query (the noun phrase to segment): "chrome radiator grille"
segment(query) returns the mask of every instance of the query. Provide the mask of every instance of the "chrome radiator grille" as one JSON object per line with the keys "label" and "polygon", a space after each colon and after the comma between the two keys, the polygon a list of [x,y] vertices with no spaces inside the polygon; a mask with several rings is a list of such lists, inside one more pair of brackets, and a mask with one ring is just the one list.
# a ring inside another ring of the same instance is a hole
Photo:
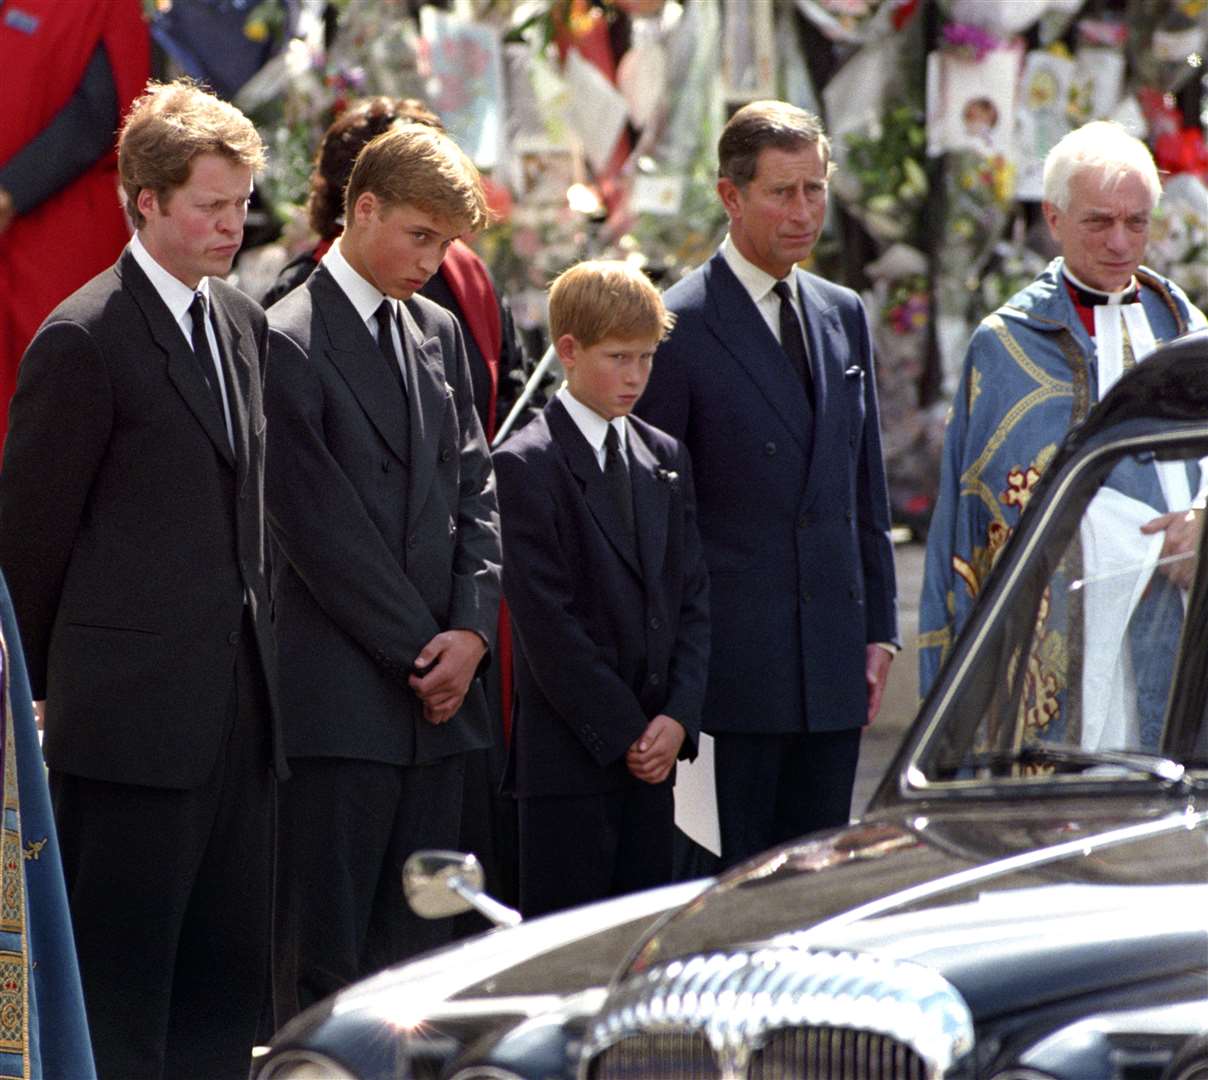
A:
{"label": "chrome radiator grille", "polygon": [[763,1047],[752,1054],[747,1073],[748,1080],[784,1080],[791,1077],[833,1080],[928,1080],[927,1066],[919,1054],[895,1039],[876,1033],[833,1027],[780,1030],[772,1033]]}
{"label": "chrome radiator grille", "polygon": [[631,1037],[611,1047],[592,1064],[589,1074],[591,1080],[650,1080],[653,1076],[663,1080],[709,1080],[720,1076],[719,1061],[704,1036],[691,1032],[660,1032]]}
{"label": "chrome radiator grille", "polygon": [[957,991],[939,973],[919,965],[855,953],[814,952],[786,946],[676,960],[632,977],[614,989],[586,1035],[579,1073],[582,1080],[833,1080],[937,1080],[973,1049],[972,1015]]}
{"label": "chrome radiator grille", "polygon": [[[895,1040],[879,1034],[840,1028],[808,1028],[773,1031],[764,1046],[751,1054],[745,1074],[746,1080],[928,1080],[927,1065],[915,1051]],[[593,1061],[588,1074],[591,1080],[720,1080],[722,1072],[717,1058],[704,1036],[689,1032],[667,1032],[629,1037],[611,1047]]]}

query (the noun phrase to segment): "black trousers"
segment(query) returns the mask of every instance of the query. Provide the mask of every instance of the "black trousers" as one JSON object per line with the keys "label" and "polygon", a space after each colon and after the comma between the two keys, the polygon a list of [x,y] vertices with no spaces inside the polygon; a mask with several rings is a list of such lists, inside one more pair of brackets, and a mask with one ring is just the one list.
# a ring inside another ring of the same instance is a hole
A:
{"label": "black trousers", "polygon": [[245,620],[228,711],[228,737],[205,784],[183,791],[104,782],[51,771],[50,784],[78,950],[93,1047],[100,1080],[216,1080],[246,1077],[269,970],[273,852],[274,783],[270,771],[267,695],[251,629]]}
{"label": "black trousers", "polygon": [[519,798],[520,911],[527,918],[668,883],[672,880],[674,815],[672,782],[657,784],[634,783],[616,791],[579,796],[547,796]]}
{"label": "black trousers", "polygon": [[848,823],[862,728],[833,732],[789,734],[715,734],[715,772],[722,851],[721,865],[726,868],[762,851],[812,831]]}
{"label": "black trousers", "polygon": [[456,848],[460,829],[464,764],[463,756],[457,755],[430,764],[405,766],[340,758],[290,758],[291,778],[279,788],[279,884],[277,900],[277,949],[274,991],[277,1025],[361,977],[452,940],[452,919],[426,920],[412,914],[403,894],[401,877],[404,860],[418,848]]}

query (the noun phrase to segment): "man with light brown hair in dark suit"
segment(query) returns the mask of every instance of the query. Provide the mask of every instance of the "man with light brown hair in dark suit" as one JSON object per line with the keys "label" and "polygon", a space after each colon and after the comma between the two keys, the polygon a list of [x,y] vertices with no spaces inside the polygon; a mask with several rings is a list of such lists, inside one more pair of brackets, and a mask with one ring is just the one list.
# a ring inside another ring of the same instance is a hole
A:
{"label": "man with light brown hair in dark suit", "polygon": [[0,479],[0,564],[9,581],[28,658],[33,693],[45,712],[44,743],[98,1071],[103,1078],[243,1077],[247,1070],[268,971],[274,764],[283,769],[273,702],[273,651],[264,568],[262,367],[268,342],[264,316],[255,304],[222,281],[241,243],[254,170],[264,162],[261,139],[239,111],[188,82],[149,86],[126,118],[119,144],[119,171],[135,236],[117,263],[63,302],[45,321],[22,359]]}

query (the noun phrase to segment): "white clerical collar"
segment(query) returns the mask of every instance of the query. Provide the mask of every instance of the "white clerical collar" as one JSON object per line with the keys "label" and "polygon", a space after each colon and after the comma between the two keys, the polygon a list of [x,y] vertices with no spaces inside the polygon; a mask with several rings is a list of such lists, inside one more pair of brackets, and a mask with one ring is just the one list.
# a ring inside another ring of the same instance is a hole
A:
{"label": "white clerical collar", "polygon": [[740,252],[728,233],[720,245],[720,251],[730,269],[757,305],[765,299],[779,281],[784,280],[790,284],[791,295],[795,295],[792,280],[793,272],[791,268],[787,277],[782,279],[774,277],[752,263]]}
{"label": "white clerical collar", "polygon": [[398,315],[398,301],[385,295],[352,267],[340,250],[340,240],[336,239],[320,261],[345,293],[364,322],[370,323],[384,299],[389,300],[396,319]]}
{"label": "white clerical collar", "polygon": [[557,392],[557,396],[574,422],[597,455],[598,461],[604,451],[604,444],[610,424],[616,429],[622,451],[627,451],[627,427],[626,418],[622,416],[609,421],[575,398],[565,382]]}
{"label": "white clerical collar", "polygon": [[139,233],[135,232],[128,245],[131,254],[169,310],[175,321],[179,323],[189,310],[196,292],[205,294],[208,307],[210,298],[208,277],[202,277],[196,289],[191,288],[164,268],[151,254],[142,243]]}
{"label": "white clerical collar", "polygon": [[1116,305],[1135,302],[1137,298],[1137,282],[1134,274],[1125,288],[1117,292],[1108,292],[1089,286],[1074,275],[1069,269],[1067,264],[1063,262],[1062,273],[1077,289],[1093,297],[1097,305]]}

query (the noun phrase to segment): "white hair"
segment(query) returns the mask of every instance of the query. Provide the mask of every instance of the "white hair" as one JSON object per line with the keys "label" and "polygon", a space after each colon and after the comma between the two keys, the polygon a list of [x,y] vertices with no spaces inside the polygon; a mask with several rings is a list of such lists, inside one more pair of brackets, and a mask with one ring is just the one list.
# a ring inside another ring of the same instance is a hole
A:
{"label": "white hair", "polygon": [[1092,121],[1067,134],[1050,150],[1045,159],[1043,174],[1043,199],[1063,212],[1069,209],[1071,180],[1074,174],[1086,170],[1099,171],[1109,186],[1117,184],[1127,175],[1136,175],[1143,181],[1151,196],[1151,208],[1156,206],[1161,195],[1161,183],[1153,158],[1145,144],[1130,134],[1120,124],[1110,121]]}

